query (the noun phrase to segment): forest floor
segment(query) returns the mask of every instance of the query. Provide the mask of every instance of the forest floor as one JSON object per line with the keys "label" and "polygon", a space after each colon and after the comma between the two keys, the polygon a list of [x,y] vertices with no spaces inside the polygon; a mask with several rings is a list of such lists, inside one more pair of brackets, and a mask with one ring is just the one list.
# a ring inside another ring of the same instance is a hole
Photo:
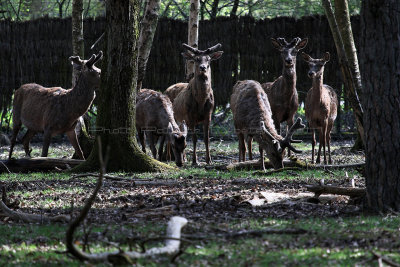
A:
{"label": "forest floor", "polygon": [[[378,266],[378,261],[371,252],[375,252],[400,263],[399,215],[377,215],[365,213],[361,204],[350,204],[347,196],[320,196],[320,202],[309,201],[312,196],[306,189],[306,185],[323,183],[335,185],[365,187],[365,180],[357,170],[290,170],[268,175],[258,171],[228,171],[206,170],[203,165],[195,168],[190,166],[191,141],[187,149],[188,161],[185,168],[162,173],[109,173],[114,176],[119,176],[137,181],[151,181],[159,183],[143,185],[125,180],[114,180],[106,179],[86,222],[77,237],[77,244],[89,248],[91,252],[113,250],[117,247],[139,251],[144,240],[165,235],[166,224],[171,216],[179,215],[188,219],[189,223],[183,230],[183,253],[171,263],[171,258],[165,257],[140,260],[135,263],[140,266],[167,266],[171,265],[194,266]],[[10,199],[20,201],[19,210],[30,213],[53,215],[58,214],[76,214],[92,190],[96,181],[96,177],[78,177],[64,173],[40,173],[20,174],[0,174],[0,185],[5,185]],[[80,262],[67,256],[65,252],[65,238],[66,224],[25,224],[14,221],[0,213],[0,266],[81,266]],[[214,164],[237,162],[237,141],[213,141],[210,146]],[[365,161],[363,152],[350,152],[352,142],[333,142],[332,153],[334,164],[356,163]],[[50,147],[49,157],[71,157],[73,148],[66,144],[55,144]],[[305,151],[298,158],[311,160],[311,144],[303,143],[295,146]],[[200,141],[199,161],[204,162],[205,148]],[[33,146],[33,156],[38,156],[41,150],[40,143]],[[5,159],[8,153],[7,148],[0,148],[0,158]],[[18,144],[15,157],[23,157],[22,147]],[[253,154],[258,158],[258,148],[254,145]],[[158,244],[153,242],[144,244],[148,248]],[[282,233],[278,231],[293,230],[297,233]]]}

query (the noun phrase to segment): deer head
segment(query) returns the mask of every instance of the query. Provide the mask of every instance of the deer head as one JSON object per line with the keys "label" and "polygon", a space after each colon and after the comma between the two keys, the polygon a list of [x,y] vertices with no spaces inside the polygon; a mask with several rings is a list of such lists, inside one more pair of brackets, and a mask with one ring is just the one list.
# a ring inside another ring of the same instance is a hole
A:
{"label": "deer head", "polygon": [[308,40],[307,38],[301,39],[299,37],[295,37],[289,44],[284,38],[276,38],[278,39],[271,38],[272,45],[278,50],[280,51],[281,57],[284,64],[285,68],[292,68],[295,66],[296,62],[296,58],[298,51],[299,51],[307,46]]}
{"label": "deer head", "polygon": [[216,60],[220,58],[222,56],[223,52],[224,51],[216,51],[223,45],[219,44],[218,44],[205,50],[199,50],[190,46],[186,44],[183,44],[183,47],[187,49],[187,51],[183,52],[182,55],[186,60],[190,60],[194,62],[195,64],[195,75],[200,75],[202,76],[207,75],[210,69],[210,63],[212,60]]}
{"label": "deer head", "polygon": [[182,121],[182,122],[179,127],[180,128],[180,132],[174,131],[171,123],[170,122],[167,129],[168,133],[167,135],[170,143],[175,157],[175,161],[177,166],[180,167],[183,165],[184,151],[186,147],[186,141],[187,131],[188,133],[187,127],[185,121]]}
{"label": "deer head", "polygon": [[295,143],[300,142],[292,139],[294,132],[298,129],[305,128],[305,124],[302,124],[302,119],[299,117],[289,130],[286,135],[283,139],[279,140],[272,136],[272,134],[267,130],[263,121],[260,122],[260,128],[261,130],[259,136],[260,141],[259,142],[260,146],[265,150],[268,157],[275,169],[283,168],[283,162],[285,147],[292,151],[296,153],[302,153],[302,151],[298,150],[293,147],[291,143]]}
{"label": "deer head", "polygon": [[78,74],[78,79],[79,79],[81,75],[85,75],[89,82],[95,85],[95,87],[99,87],[100,86],[100,82],[101,70],[95,66],[94,65],[95,63],[101,59],[102,59],[103,53],[101,50],[97,55],[93,54],[90,59],[86,60],[82,60],[79,56],[72,56],[68,59],[72,62],[73,68],[77,70],[80,74],[79,76]]}
{"label": "deer head", "polygon": [[308,63],[309,67],[309,69],[308,76],[311,78],[317,77],[321,77],[323,75],[324,69],[325,64],[330,60],[330,56],[329,52],[326,52],[323,57],[324,58],[318,59],[314,59],[306,53],[302,52],[302,54],[301,54],[304,61]]}

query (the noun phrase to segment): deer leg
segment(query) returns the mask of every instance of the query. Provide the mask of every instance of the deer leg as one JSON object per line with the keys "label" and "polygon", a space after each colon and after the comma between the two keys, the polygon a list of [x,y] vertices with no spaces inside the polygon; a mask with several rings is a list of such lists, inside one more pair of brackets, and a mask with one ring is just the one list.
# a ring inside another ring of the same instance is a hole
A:
{"label": "deer leg", "polygon": [[13,149],[15,145],[17,136],[20,129],[22,125],[21,122],[18,122],[14,121],[13,132],[11,140],[11,142],[9,154],[9,160],[10,160],[12,155]]}
{"label": "deer leg", "polygon": [[[286,132],[286,136],[289,130],[292,126],[294,123],[294,117],[290,118],[292,119],[287,120]],[[292,156],[291,155],[291,151],[292,150],[288,149],[288,157]]]}
{"label": "deer leg", "polygon": [[149,133],[148,135],[149,141],[149,145],[152,152],[153,158],[157,159],[157,152],[155,144],[155,137],[153,133]]}
{"label": "deer leg", "polygon": [[245,153],[244,136],[241,132],[239,135],[238,133],[239,145],[239,162],[245,161]]}
{"label": "deer leg", "polygon": [[159,161],[163,160],[162,159],[163,153],[164,144],[166,137],[165,135],[162,135],[160,141],[158,155],[159,153]]}
{"label": "deer leg", "polygon": [[74,148],[79,158],[85,160],[83,153],[79,144],[75,130],[73,128],[73,130],[66,132],[66,134],[70,142]]}
{"label": "deer leg", "polygon": [[207,164],[211,164],[211,159],[209,147],[209,121],[205,121],[203,128],[204,134],[204,139],[206,150],[206,162]]}
{"label": "deer leg", "polygon": [[312,129],[312,162],[310,163],[314,164],[314,160],[315,148],[316,143],[315,134],[315,129]]}
{"label": "deer leg", "polygon": [[326,152],[326,143],[327,129],[327,125],[326,123],[323,129],[323,147],[324,161],[324,165],[328,164],[327,163]]}
{"label": "deer leg", "polygon": [[45,130],[44,132],[43,143],[42,153],[41,156],[43,157],[47,157],[48,153],[49,146],[51,141],[51,132],[49,130]]}
{"label": "deer leg", "polygon": [[251,136],[247,136],[247,142],[248,156],[249,160],[250,160],[254,159],[252,157],[252,141],[253,137]]}
{"label": "deer leg", "polygon": [[146,154],[145,139],[145,135],[143,131],[139,129],[138,132],[139,141],[140,141],[142,147],[142,151]]}
{"label": "deer leg", "polygon": [[329,165],[330,164],[332,164],[332,162],[330,148],[331,134],[332,126],[333,128],[333,124],[332,122],[329,126],[328,124],[328,129],[326,135],[327,136],[326,139],[328,147]]}
{"label": "deer leg", "polygon": [[28,129],[28,130],[25,134],[22,140],[23,145],[26,155],[26,156],[31,157],[31,153],[32,149],[30,149],[30,141],[32,138],[36,133],[35,131]]}
{"label": "deer leg", "polygon": [[321,150],[324,138],[323,128],[320,128],[319,131],[319,146],[317,158],[316,163],[318,163],[319,165],[320,161]]}
{"label": "deer leg", "polygon": [[198,165],[196,153],[197,136],[195,131],[195,127],[192,127],[191,130],[193,134],[192,135],[193,147],[193,151],[192,164],[193,166],[197,166]]}
{"label": "deer leg", "polygon": [[263,150],[261,146],[259,146],[260,158],[262,170],[264,171],[266,170],[265,168],[265,164]]}

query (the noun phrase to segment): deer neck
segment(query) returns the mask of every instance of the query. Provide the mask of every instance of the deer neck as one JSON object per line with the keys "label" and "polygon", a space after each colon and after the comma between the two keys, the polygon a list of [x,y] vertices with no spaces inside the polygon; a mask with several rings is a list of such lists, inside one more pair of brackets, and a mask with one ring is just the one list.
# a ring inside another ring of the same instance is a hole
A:
{"label": "deer neck", "polygon": [[195,77],[190,81],[192,90],[192,94],[198,104],[203,105],[208,98],[210,94],[211,88],[211,73],[209,69],[205,74],[203,74],[195,73]]}
{"label": "deer neck", "polygon": [[320,100],[323,89],[323,75],[316,75],[313,79],[312,87],[313,91],[313,97]]}
{"label": "deer neck", "polygon": [[297,80],[295,65],[294,63],[293,67],[286,67],[284,66],[282,74],[283,79],[282,80],[283,84],[282,89],[283,94],[286,96],[291,96],[295,94],[296,88],[296,78]]}
{"label": "deer neck", "polygon": [[68,96],[70,111],[74,113],[84,114],[87,110],[92,102],[95,96],[95,90],[94,92],[95,87],[87,81],[87,79],[81,74],[76,83],[74,88],[72,88],[68,95]]}

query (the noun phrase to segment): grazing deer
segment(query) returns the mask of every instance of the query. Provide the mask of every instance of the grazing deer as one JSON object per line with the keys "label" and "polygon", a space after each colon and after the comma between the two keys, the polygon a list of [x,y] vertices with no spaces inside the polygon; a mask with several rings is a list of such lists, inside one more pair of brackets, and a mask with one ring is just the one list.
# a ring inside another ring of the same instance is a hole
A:
{"label": "grazing deer", "polygon": [[247,80],[243,81],[238,81],[233,88],[230,103],[233,114],[235,129],[239,139],[239,161],[245,161],[245,153],[246,149],[244,140],[249,137],[253,138],[259,143],[259,147],[262,167],[265,170],[263,150],[265,150],[268,157],[275,169],[283,168],[283,162],[284,150],[286,147],[290,150],[296,153],[302,153],[291,145],[293,135],[296,129],[304,128],[305,127],[302,123],[301,118],[297,119],[287,132],[286,137],[279,135],[275,128],[269,101],[267,95],[264,91],[260,83],[252,80]]}
{"label": "grazing deer", "polygon": [[326,144],[328,145],[329,163],[330,165],[332,163],[330,149],[330,142],[331,138],[330,134],[337,115],[338,100],[337,95],[333,88],[327,85],[323,84],[323,74],[325,65],[330,59],[329,51],[325,53],[323,58],[319,59],[314,59],[304,52],[302,54],[303,59],[308,63],[309,67],[308,75],[312,80],[312,88],[308,91],[305,104],[305,114],[309,124],[309,126],[312,130],[312,163],[314,163],[314,148],[316,143],[315,136],[315,129],[319,129],[319,148],[316,163],[320,163],[321,146],[323,146],[324,158],[324,164],[327,164],[326,155]]}
{"label": "grazing deer", "polygon": [[[304,48],[308,42],[307,38],[302,39],[298,38],[294,38],[289,44],[284,38],[276,38],[278,39],[271,38],[272,45],[280,52],[283,65],[282,75],[273,82],[262,83],[262,86],[268,96],[272,112],[272,117],[276,129],[280,134],[280,123],[287,121],[287,130],[294,124],[294,117],[298,108],[298,96],[296,88],[296,58],[298,51]],[[249,155],[249,159],[252,160],[252,151],[251,147],[252,139],[250,136],[247,140]],[[291,141],[296,142],[296,139]],[[289,151],[289,157],[290,155],[290,149]]]}
{"label": "grazing deer", "polygon": [[172,97],[175,119],[179,122],[185,121],[192,132],[193,146],[193,152],[192,165],[198,165],[196,153],[196,148],[197,138],[195,130],[195,126],[200,123],[203,123],[204,135],[204,140],[206,148],[206,163],[210,165],[211,161],[209,146],[209,127],[214,104],[214,100],[213,91],[211,87],[211,69],[210,65],[211,61],[219,59],[223,53],[223,51],[217,51],[222,45],[218,44],[205,50],[199,50],[186,44],[182,45],[188,50],[182,53],[182,54],[185,59],[194,61],[195,65],[194,77],[190,80],[188,84],[180,83],[169,87],[165,94]]}
{"label": "grazing deer", "polygon": [[186,146],[187,127],[184,120],[178,128],[173,112],[172,104],[168,97],[156,91],[147,89],[143,89],[137,94],[136,113],[136,127],[143,152],[146,153],[145,144],[145,133],[149,140],[151,150],[154,158],[157,158],[157,152],[155,144],[160,136],[161,138],[159,148],[159,160],[161,161],[163,147],[166,137],[172,148],[175,158],[176,166],[181,167],[183,163],[184,150]]}
{"label": "grazing deer", "polygon": [[89,60],[82,60],[77,56],[71,56],[70,59],[75,69],[80,71],[79,77],[74,88],[70,89],[64,89],[60,87],[55,87],[47,88],[34,83],[29,84],[25,84],[15,91],[13,103],[13,131],[9,156],[9,160],[11,158],[17,135],[23,123],[27,129],[22,141],[26,155],[30,156],[31,151],[29,145],[31,138],[38,132],[44,132],[44,139],[42,153],[42,157],[47,157],[51,137],[57,134],[66,133],[67,136],[79,158],[85,159],[76,136],[75,127],[79,118],[86,113],[95,97],[95,89],[99,87],[100,83],[101,70],[93,65],[102,58],[103,53],[100,51],[97,55],[93,55]]}

